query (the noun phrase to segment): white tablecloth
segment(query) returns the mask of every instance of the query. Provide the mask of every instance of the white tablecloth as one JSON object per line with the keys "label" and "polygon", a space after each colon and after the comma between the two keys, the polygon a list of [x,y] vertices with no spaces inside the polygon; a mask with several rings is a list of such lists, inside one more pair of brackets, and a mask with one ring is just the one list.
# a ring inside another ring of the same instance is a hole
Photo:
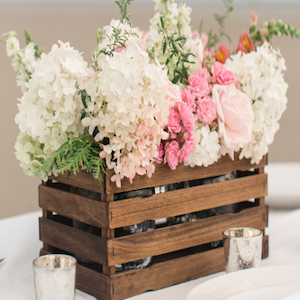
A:
{"label": "white tablecloth", "polygon": [[[39,211],[18,216],[0,220],[0,258],[5,257],[5,259],[0,265],[0,300],[30,300],[35,298],[32,266],[32,262],[39,254],[42,244],[39,240],[38,225],[38,218],[42,213]],[[269,185],[269,195],[266,202],[270,205],[269,226],[265,231],[269,236],[269,258],[262,261],[262,266],[290,264],[300,264],[300,240],[299,236],[300,228],[300,209],[291,209],[288,201],[298,202],[294,200],[300,198],[300,194],[293,193],[294,197],[286,198],[287,205],[288,209],[283,207],[279,209],[277,204],[272,209],[272,195],[275,196],[280,192],[288,194],[289,189],[288,182],[281,188],[284,190],[278,190],[278,182],[272,181],[270,176]],[[134,300],[183,300],[186,294],[194,287],[207,280],[226,273],[222,272],[170,287],[156,291],[147,292],[129,299]],[[76,293],[76,300],[89,299],[96,299],[93,297],[77,290]],[[273,174],[281,168],[276,168],[272,171],[270,167],[270,175]],[[298,164],[298,171],[296,175],[300,174],[300,164]],[[300,176],[298,183],[300,187]]]}

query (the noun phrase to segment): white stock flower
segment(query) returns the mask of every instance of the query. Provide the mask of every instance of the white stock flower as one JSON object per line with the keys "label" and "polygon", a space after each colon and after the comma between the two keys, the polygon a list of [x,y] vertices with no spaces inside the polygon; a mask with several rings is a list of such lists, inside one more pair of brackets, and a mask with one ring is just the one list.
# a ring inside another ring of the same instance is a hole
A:
{"label": "white stock flower", "polygon": [[286,108],[287,100],[286,94],[288,85],[284,80],[283,74],[286,69],[285,62],[279,51],[272,48],[268,43],[264,43],[262,46],[258,47],[256,52],[241,55],[240,53],[231,56],[231,59],[226,60],[225,66],[234,73],[236,78],[241,85],[241,89],[248,97],[252,102],[252,108],[254,115],[253,131],[250,143],[244,146],[239,158],[251,158],[251,163],[258,163],[268,151],[268,146],[273,142],[274,136],[279,127],[278,122]]}
{"label": "white stock flower", "polygon": [[196,122],[194,129],[195,142],[195,146],[192,151],[187,160],[184,164],[191,167],[198,166],[203,166],[207,167],[217,161],[221,156],[225,154],[225,150],[221,147],[220,142],[217,131],[211,131],[208,125],[204,126],[203,123]]}

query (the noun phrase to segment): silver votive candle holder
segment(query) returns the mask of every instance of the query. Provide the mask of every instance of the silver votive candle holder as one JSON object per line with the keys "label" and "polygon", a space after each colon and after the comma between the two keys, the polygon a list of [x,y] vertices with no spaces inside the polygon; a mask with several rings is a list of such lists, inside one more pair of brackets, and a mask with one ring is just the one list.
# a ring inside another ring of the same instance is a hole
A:
{"label": "silver votive candle holder", "polygon": [[75,290],[76,272],[77,260],[73,257],[68,255],[58,254],[50,254],[52,255],[47,255],[36,258],[33,262],[34,279],[36,300],[48,300],[52,299],[59,300],[75,300]]}
{"label": "silver votive candle holder", "polygon": [[262,242],[263,232],[258,229],[247,227],[236,227],[225,230],[222,234],[223,236],[223,242],[225,258],[225,272],[232,272],[245,269],[252,268],[260,267],[261,260],[262,254]]}

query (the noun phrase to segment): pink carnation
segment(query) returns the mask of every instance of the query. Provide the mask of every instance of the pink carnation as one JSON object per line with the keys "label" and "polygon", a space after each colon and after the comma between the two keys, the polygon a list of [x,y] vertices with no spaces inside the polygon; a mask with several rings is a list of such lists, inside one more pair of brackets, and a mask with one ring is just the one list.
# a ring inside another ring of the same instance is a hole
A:
{"label": "pink carnation", "polygon": [[193,95],[197,98],[199,99],[207,95],[211,92],[211,89],[209,85],[210,81],[210,76],[206,69],[204,68],[188,77],[188,81],[189,85],[188,87]]}
{"label": "pink carnation", "polygon": [[226,69],[226,68],[223,64],[219,62],[215,62],[211,69],[212,73],[215,78],[216,82],[216,84],[224,85],[228,85],[234,83],[235,85],[236,81],[237,83],[234,73]]}
{"label": "pink carnation", "polygon": [[158,156],[156,157],[154,157],[154,159],[156,162],[157,163],[162,163],[163,161],[164,150],[163,149],[163,145],[161,142],[159,146],[157,146]]}
{"label": "pink carnation", "polygon": [[179,112],[184,128],[189,132],[193,132],[194,126],[195,126],[195,122],[193,114],[191,110],[187,105],[186,103],[179,103],[178,106]]}
{"label": "pink carnation", "polygon": [[210,97],[207,96],[203,98],[199,100],[198,99],[197,108],[197,114],[199,118],[199,120],[203,122],[204,125],[210,125],[216,117],[216,105],[212,100]]}
{"label": "pink carnation", "polygon": [[177,141],[171,141],[170,143],[166,145],[165,150],[165,163],[167,160],[167,162],[169,166],[172,170],[175,170],[179,162],[179,153],[180,147]]}
{"label": "pink carnation", "polygon": [[180,118],[179,114],[174,108],[170,108],[169,111],[169,119],[168,128],[170,132],[172,132],[179,133],[181,130],[180,122]]}
{"label": "pink carnation", "polygon": [[189,108],[193,111],[195,110],[195,96],[191,93],[190,89],[186,88],[188,89],[186,89],[182,91],[181,92],[182,100],[187,104]]}
{"label": "pink carnation", "polygon": [[182,147],[179,152],[179,162],[185,162],[188,158],[194,147],[195,143],[195,138],[193,134],[189,132],[186,132],[184,135],[185,142],[184,143]]}

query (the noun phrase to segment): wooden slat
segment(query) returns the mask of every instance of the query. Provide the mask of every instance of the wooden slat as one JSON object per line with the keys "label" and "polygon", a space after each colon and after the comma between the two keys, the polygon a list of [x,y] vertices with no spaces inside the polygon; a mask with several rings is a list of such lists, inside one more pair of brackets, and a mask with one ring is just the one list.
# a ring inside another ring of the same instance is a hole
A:
{"label": "wooden slat", "polygon": [[112,265],[129,262],[151,256],[159,255],[204,244],[222,239],[222,232],[226,229],[233,227],[253,227],[263,230],[267,225],[267,206],[259,206],[244,210],[236,214],[226,214],[182,224],[145,232],[133,235],[122,237],[107,241],[108,247],[108,265]]}
{"label": "wooden slat", "polygon": [[[76,288],[93,296],[98,299],[105,300],[110,300],[110,280],[109,276],[104,275],[98,272],[81,265],[77,263],[76,274]],[[45,255],[52,253],[41,248],[40,255]]]}
{"label": "wooden slat", "polygon": [[[224,253],[223,248],[220,248],[161,262],[144,269],[138,269],[117,274],[110,276],[106,276],[98,272],[80,265],[77,266],[76,284],[76,288],[97,298],[103,300],[119,300],[136,295],[140,294],[148,290],[155,290],[170,286],[222,271],[224,270]],[[268,236],[264,236],[263,241],[262,258],[267,258],[266,253],[268,253]],[[41,248],[40,255],[51,254]]]}
{"label": "wooden slat", "polygon": [[65,184],[74,186],[103,194],[106,193],[104,189],[105,185],[104,183],[106,179],[106,177],[103,173],[103,182],[101,182],[97,180],[93,177],[91,173],[88,173],[84,170],[80,170],[76,175],[72,174],[70,175],[68,179],[68,173],[66,172],[63,174],[59,174],[57,177],[53,175],[49,177],[50,180],[54,180]]}
{"label": "wooden slat", "polygon": [[40,230],[40,239],[47,244],[68,252],[75,254],[75,255],[95,262],[101,264],[107,264],[107,260],[106,241],[102,238],[79,230],[59,223],[54,221],[43,218],[39,218]]}
{"label": "wooden slat", "polygon": [[99,201],[97,201],[81,196],[42,185],[39,185],[39,206],[42,208],[70,218],[75,219],[81,222],[98,227],[102,228],[106,228],[108,225],[107,203]]}
{"label": "wooden slat", "polygon": [[216,183],[193,187],[154,195],[145,199],[137,198],[129,199],[120,201],[116,201],[109,203],[109,228],[115,228],[135,224],[147,220],[151,220],[185,214],[234,203],[245,201],[251,198],[257,198],[267,195],[267,174],[258,174],[223,182]]}
{"label": "wooden slat", "polygon": [[[140,294],[148,290],[156,290],[205,276],[225,270],[224,261],[224,252],[223,247],[217,249],[195,254],[156,264],[145,269],[135,270],[118,274],[112,276],[112,280],[113,292],[111,300],[118,300],[133,296],[137,294]],[[264,249],[268,244],[268,236],[265,236],[263,241],[263,253],[265,253],[267,249]],[[130,280],[130,286],[127,284]]]}
{"label": "wooden slat", "polygon": [[[167,164],[156,164],[155,172],[150,180],[147,176],[141,176],[137,175],[133,180],[132,185],[126,177],[122,181],[122,188],[117,188],[115,184],[110,181],[109,177],[106,178],[106,194],[116,193],[145,188],[186,181],[222,175],[232,172],[236,170],[245,171],[254,168],[259,168],[265,166],[267,161],[266,157],[265,155],[258,165],[254,165],[250,163],[250,159],[246,159],[238,160],[238,155],[236,152],[234,161],[227,155],[220,158],[219,161],[207,167],[195,167],[193,168],[184,166],[184,164],[179,164],[175,170],[171,170]],[[112,175],[111,171],[108,170],[108,175]]]}

